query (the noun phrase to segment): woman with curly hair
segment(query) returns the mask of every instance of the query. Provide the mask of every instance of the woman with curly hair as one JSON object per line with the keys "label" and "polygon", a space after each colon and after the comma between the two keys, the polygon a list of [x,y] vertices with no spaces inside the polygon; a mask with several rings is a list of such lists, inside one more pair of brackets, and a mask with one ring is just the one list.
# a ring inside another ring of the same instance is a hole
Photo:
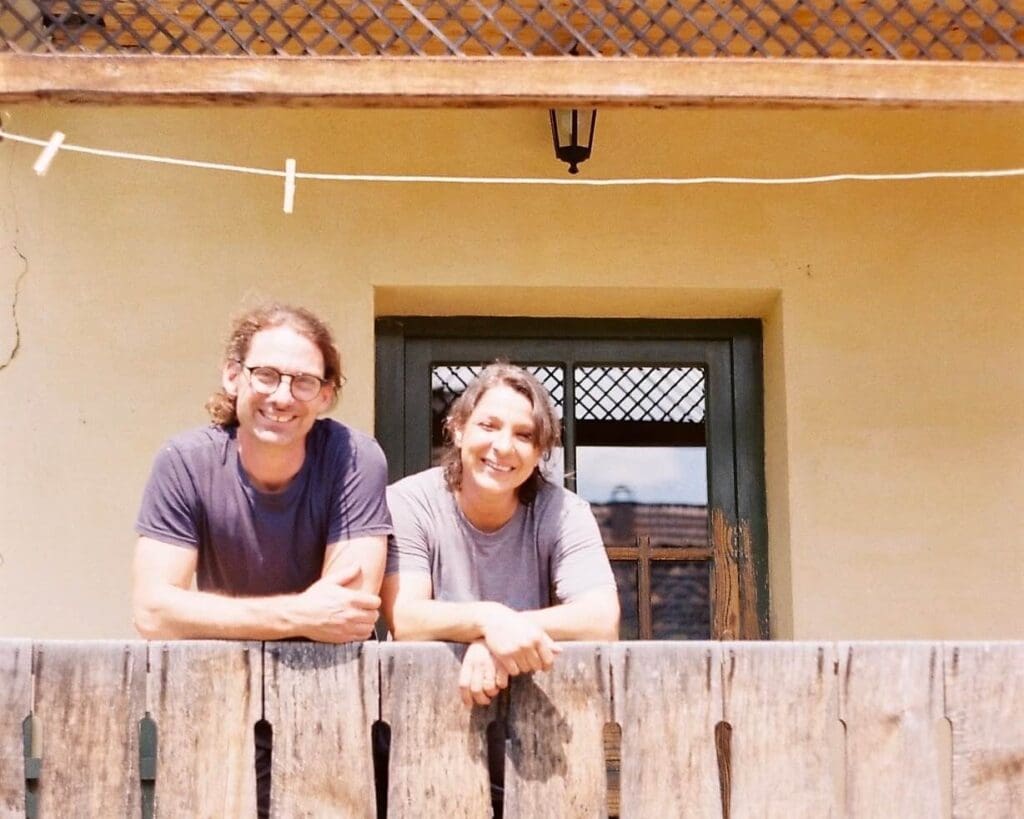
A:
{"label": "woman with curly hair", "polygon": [[441,466],[401,480],[387,489],[394,525],[382,591],[382,606],[393,636],[399,640],[443,640],[469,643],[460,678],[460,693],[466,704],[488,704],[515,674],[550,669],[558,652],[557,640],[615,640],[620,616],[615,583],[595,519],[586,502],[545,477],[542,466],[559,442],[559,421],[547,390],[527,371],[504,362],[488,366],[453,404],[445,422],[446,447]]}

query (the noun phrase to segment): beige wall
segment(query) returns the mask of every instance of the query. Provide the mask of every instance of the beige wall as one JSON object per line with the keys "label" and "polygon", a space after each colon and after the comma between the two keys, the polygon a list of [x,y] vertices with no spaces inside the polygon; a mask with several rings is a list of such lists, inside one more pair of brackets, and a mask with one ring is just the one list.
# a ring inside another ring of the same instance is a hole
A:
{"label": "beige wall", "polygon": [[[129,635],[128,590],[133,518],[152,455],[163,438],[204,420],[201,403],[214,385],[225,318],[244,300],[266,294],[316,306],[337,328],[351,380],[338,416],[366,430],[373,426],[373,315],[394,313],[685,317],[754,315],[765,320],[767,468],[774,634],[795,638],[1024,637],[1024,180],[942,181],[767,188],[727,187],[601,189],[299,183],[294,216],[282,214],[280,181],[61,154],[43,180],[30,173],[37,149],[0,143],[0,364],[14,343],[11,303],[24,256],[28,263],[17,306],[22,348],[0,375],[2,470],[0,484],[0,636],[88,637]],[[41,138],[58,128],[74,143],[271,167],[294,155],[303,170],[559,177],[542,111],[324,111],[137,109],[33,106],[4,111],[4,127]],[[1013,166],[1024,156],[1024,111],[641,111],[602,111],[587,176],[781,175]]]}

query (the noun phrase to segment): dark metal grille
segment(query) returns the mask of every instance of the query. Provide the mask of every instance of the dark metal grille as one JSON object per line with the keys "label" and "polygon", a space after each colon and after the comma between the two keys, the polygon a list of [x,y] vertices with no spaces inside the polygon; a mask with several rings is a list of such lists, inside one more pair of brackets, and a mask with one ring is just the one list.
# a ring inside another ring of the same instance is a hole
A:
{"label": "dark metal grille", "polygon": [[576,419],[581,420],[607,421],[703,422],[705,411],[705,381],[703,369],[693,367],[632,367],[595,366],[575,368]]}
{"label": "dark metal grille", "polygon": [[1024,56],[1024,0],[645,0],[275,0],[0,0],[0,50],[24,53],[98,53],[174,55],[317,56],[579,56],[821,58],[868,58],[910,60],[1017,60]]}
{"label": "dark metal grille", "polygon": [[[477,375],[484,369],[485,365],[459,365],[436,365],[431,370],[432,414],[436,419],[445,419],[451,405]],[[526,370],[536,377],[548,391],[552,398],[559,416],[561,416],[564,400],[564,371],[562,365],[523,365]]]}

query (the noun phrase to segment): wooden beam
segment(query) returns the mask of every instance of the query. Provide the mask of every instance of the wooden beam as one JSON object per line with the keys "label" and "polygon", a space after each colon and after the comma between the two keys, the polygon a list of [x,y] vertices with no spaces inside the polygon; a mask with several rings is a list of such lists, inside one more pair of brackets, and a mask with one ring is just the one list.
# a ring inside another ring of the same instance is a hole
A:
{"label": "wooden beam", "polygon": [[377,107],[501,107],[576,105],[668,107],[691,106],[980,106],[1024,104],[1024,63],[986,63],[864,60],[595,58],[292,58],[20,55],[0,54],[0,103],[40,101],[122,104],[202,104]]}

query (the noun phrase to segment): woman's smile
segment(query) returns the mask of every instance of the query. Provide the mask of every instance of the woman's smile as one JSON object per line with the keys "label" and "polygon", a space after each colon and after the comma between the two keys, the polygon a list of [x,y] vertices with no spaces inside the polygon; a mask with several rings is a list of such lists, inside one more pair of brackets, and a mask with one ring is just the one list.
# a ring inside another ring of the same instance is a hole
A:
{"label": "woman's smile", "polygon": [[498,494],[511,496],[533,473],[540,459],[540,453],[535,442],[533,408],[528,398],[521,393],[505,385],[498,385],[485,392],[462,428],[457,431],[455,443],[460,450],[463,467],[462,493],[470,495],[480,493],[486,495]]}

